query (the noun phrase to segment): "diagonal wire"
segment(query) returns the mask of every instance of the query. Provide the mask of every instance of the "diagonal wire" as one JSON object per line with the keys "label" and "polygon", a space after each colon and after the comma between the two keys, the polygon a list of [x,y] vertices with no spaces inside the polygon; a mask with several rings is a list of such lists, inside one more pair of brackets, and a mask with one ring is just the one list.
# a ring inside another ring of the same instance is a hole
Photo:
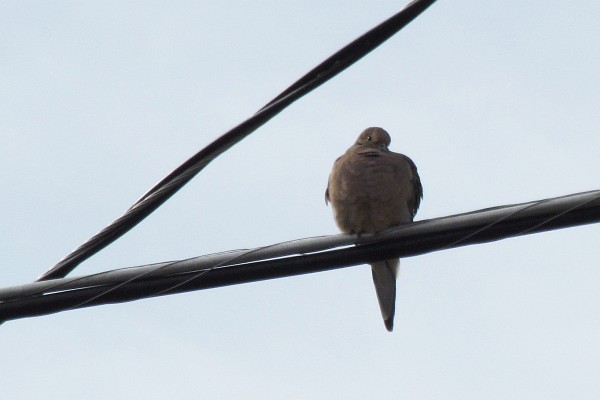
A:
{"label": "diagonal wire", "polygon": [[398,32],[432,4],[436,0],[415,0],[399,12],[355,40],[327,59],[290,86],[252,116],[217,139],[194,155],[157,184],[144,195],[120,217],[76,249],[39,277],[38,281],[60,278],[65,276],[81,263],[126,233],[159,207],[173,195],[214,159],[253,132],[295,101],[335,76],[363,57]]}

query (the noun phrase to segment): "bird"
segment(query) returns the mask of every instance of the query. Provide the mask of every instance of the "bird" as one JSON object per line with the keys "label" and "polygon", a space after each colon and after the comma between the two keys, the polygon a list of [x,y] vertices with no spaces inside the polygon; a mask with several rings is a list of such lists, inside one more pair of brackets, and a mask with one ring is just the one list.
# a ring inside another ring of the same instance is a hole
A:
{"label": "bird", "polygon": [[[391,138],[387,131],[379,127],[370,127],[361,132],[354,144],[341,156],[336,159],[329,177],[325,197],[326,204],[331,203],[336,224],[343,233],[350,234],[377,233],[397,225],[412,222],[423,198],[423,189],[416,165],[409,157],[389,150]],[[396,282],[400,259],[388,259],[371,263],[372,276],[384,324],[389,332],[393,331],[395,310]]]}

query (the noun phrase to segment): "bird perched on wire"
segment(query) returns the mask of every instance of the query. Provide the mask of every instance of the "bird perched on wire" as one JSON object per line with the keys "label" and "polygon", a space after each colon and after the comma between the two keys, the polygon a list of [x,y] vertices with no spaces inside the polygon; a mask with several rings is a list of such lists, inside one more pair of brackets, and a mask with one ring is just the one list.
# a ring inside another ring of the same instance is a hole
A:
{"label": "bird perched on wire", "polygon": [[[423,196],[423,190],[416,167],[412,160],[405,155],[391,152],[388,148],[392,139],[384,129],[377,127],[371,127],[364,130],[353,145],[341,156],[336,160],[330,175],[325,195],[326,203],[331,202],[334,211],[335,221],[342,232],[350,234],[377,233],[396,225],[412,222]],[[392,332],[395,312],[396,282],[400,259],[390,259],[371,263],[372,275],[384,323],[387,330]]]}

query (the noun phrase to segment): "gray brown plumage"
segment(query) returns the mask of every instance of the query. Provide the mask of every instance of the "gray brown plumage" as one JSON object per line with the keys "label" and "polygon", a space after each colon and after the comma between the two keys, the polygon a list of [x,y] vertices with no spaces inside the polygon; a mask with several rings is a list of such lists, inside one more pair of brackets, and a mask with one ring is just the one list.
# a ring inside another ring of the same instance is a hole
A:
{"label": "gray brown plumage", "polygon": [[[423,189],[414,163],[407,156],[389,151],[388,147],[391,141],[389,134],[383,128],[371,127],[361,133],[353,146],[334,162],[324,200],[332,204],[336,223],[342,232],[355,234],[380,232],[393,226],[413,221],[423,195]],[[392,332],[395,309],[396,281],[399,263],[398,258],[371,263],[373,279],[383,319],[387,330]]]}

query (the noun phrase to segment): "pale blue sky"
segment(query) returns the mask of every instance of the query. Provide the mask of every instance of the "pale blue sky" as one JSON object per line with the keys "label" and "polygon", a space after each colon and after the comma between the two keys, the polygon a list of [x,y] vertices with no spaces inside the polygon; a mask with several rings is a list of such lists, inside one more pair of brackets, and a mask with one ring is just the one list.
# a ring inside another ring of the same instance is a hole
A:
{"label": "pale blue sky", "polygon": [[[398,289],[396,328],[391,335],[383,328],[368,266],[185,294],[9,322],[0,327],[0,386],[6,399],[130,399],[194,398],[328,399],[401,398],[412,399],[597,399],[600,395],[600,250],[600,227],[592,225],[404,259]],[[392,134],[392,150],[408,154],[418,166],[426,194],[416,219],[431,218],[493,206],[539,199],[599,188],[600,152],[600,4],[596,1],[439,1],[404,30],[337,78],[311,93],[215,161],[165,205],[126,236],[75,270],[76,275],[338,232],[322,197],[332,163],[366,126],[382,126]],[[7,1],[0,3],[0,180],[4,189],[0,214],[1,287],[29,282],[114,219],[181,162],[256,110],[327,56],[403,7],[405,2],[331,1],[324,3],[297,1],[120,2]]]}

